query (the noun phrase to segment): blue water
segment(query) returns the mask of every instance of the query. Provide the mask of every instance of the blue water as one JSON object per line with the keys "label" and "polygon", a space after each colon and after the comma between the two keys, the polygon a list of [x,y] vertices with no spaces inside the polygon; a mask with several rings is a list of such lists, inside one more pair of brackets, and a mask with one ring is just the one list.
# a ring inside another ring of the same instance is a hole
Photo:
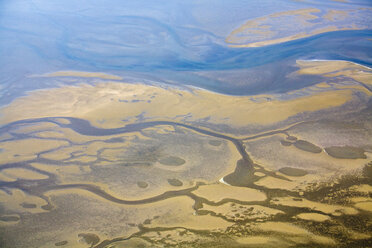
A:
{"label": "blue water", "polygon": [[[372,7],[371,1],[355,1],[351,4],[331,1],[311,1],[307,2],[276,0],[245,1],[241,0],[229,1],[216,0],[188,1],[158,1],[144,0],[136,1],[70,0],[64,1],[48,0],[0,0],[0,105],[8,102],[30,90],[56,86],[53,80],[38,80],[27,78],[32,75],[64,70],[99,71],[137,78],[174,84],[192,85],[227,94],[244,95],[268,92],[284,92],[318,82],[312,78],[306,78],[294,84],[289,80],[285,80],[287,73],[294,70],[293,66],[296,59],[339,59],[352,61],[368,66],[372,66],[372,42],[366,38],[372,38],[372,23],[369,30],[332,32],[281,44],[258,48],[229,48],[224,40],[231,31],[249,19],[280,11],[314,7],[323,11],[334,8],[339,9],[347,9],[351,7]],[[238,70],[242,77],[248,75],[253,78],[245,83],[235,83],[201,75],[196,72],[223,71]]]}

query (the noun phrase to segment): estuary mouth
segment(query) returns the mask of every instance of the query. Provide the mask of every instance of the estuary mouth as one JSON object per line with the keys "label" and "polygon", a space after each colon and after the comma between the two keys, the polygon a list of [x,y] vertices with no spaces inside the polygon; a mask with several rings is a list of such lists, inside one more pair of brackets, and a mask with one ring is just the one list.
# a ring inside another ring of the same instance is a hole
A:
{"label": "estuary mouth", "polygon": [[99,1],[79,2],[68,0],[59,3],[55,1],[0,1],[0,66],[0,248],[30,248],[217,247],[287,248],[320,247],[354,248],[371,246],[372,176],[372,57],[371,4],[367,1],[293,1],[289,0],[207,1]]}

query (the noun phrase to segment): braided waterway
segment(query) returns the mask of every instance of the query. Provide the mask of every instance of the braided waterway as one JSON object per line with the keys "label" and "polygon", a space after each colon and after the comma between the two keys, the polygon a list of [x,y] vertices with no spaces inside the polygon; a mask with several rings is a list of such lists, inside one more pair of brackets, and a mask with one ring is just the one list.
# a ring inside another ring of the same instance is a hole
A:
{"label": "braided waterway", "polygon": [[[94,127],[87,121],[82,119],[66,117],[57,118],[44,118],[25,120],[14,122],[0,128],[0,134],[5,134],[18,125],[42,123],[48,122],[56,124],[62,128],[68,128],[82,135],[95,136],[108,136],[118,134],[137,132],[147,128],[165,125],[177,126],[192,130],[199,133],[213,137],[220,138],[232,142],[241,156],[241,158],[238,162],[235,172],[224,177],[223,181],[231,185],[238,186],[248,186],[258,188],[262,188],[258,186],[254,186],[253,182],[259,178],[253,175],[256,169],[271,176],[282,179],[289,180],[289,179],[266,170],[261,166],[253,162],[246,151],[243,142],[244,138],[240,139],[220,133],[183,123],[168,121],[155,121],[132,124],[129,124],[120,128],[106,129]],[[28,168],[42,174],[48,176],[48,179],[38,180],[33,180],[31,186],[27,180],[19,180],[15,182],[0,182],[1,187],[19,188],[28,193],[44,197],[42,195],[44,192],[56,189],[77,188],[83,189],[91,192],[110,201],[117,203],[130,205],[143,204],[159,201],[168,198],[182,195],[186,195],[199,187],[197,185],[191,188],[178,191],[168,191],[163,194],[149,198],[133,201],[116,198],[98,187],[92,185],[82,184],[56,185],[56,178],[53,174],[30,167],[29,164],[40,162],[45,163],[52,162],[47,159],[39,157],[38,158],[20,163],[11,163],[1,167],[1,169],[12,168]],[[255,136],[255,138],[273,134],[286,131],[278,131],[261,134],[260,136]],[[26,134],[20,135],[14,139],[23,139],[28,138]],[[58,119],[68,120],[68,123],[60,123]]]}
{"label": "braided waterway", "polygon": [[[83,191],[93,194],[100,199],[124,206],[144,206],[164,202],[173,199],[191,199],[195,216],[216,218],[232,225],[223,232],[212,233],[206,230],[200,230],[194,226],[169,226],[157,223],[156,216],[135,225],[139,229],[131,234],[120,237],[106,239],[93,233],[80,233],[79,237],[92,247],[120,247],[121,242],[125,246],[125,242],[137,242],[149,245],[166,245],[147,236],[153,233],[167,234],[187,233],[205,238],[212,235],[214,239],[231,244],[231,235],[257,235],[261,232],[271,233],[271,237],[278,238],[276,229],[269,226],[283,225],[283,228],[294,228],[290,223],[299,224],[306,229],[294,229],[290,235],[301,237],[305,243],[329,246],[335,245],[335,238],[331,234],[309,238],[309,230],[317,232],[331,220],[338,225],[352,221],[353,230],[365,231],[365,222],[368,211],[342,204],[343,195],[365,198],[365,193],[351,188],[369,184],[370,180],[367,166],[363,175],[346,177],[340,181],[332,184],[325,183],[306,188],[272,187],[272,184],[259,184],[263,177],[279,181],[284,185],[294,183],[297,178],[307,174],[306,170],[285,167],[276,172],[253,160],[248,153],[249,149],[246,144],[268,138],[283,137],[282,146],[293,146],[311,154],[316,146],[306,141],[298,140],[293,134],[297,128],[310,123],[301,122],[282,129],[240,138],[185,123],[169,121],[151,121],[128,124],[122,127],[109,129],[95,127],[88,121],[79,118],[63,117],[50,117],[46,118],[27,119],[7,124],[0,128],[0,135],[12,134],[11,138],[5,139],[1,142],[14,142],[31,139],[65,142],[64,148],[79,145],[85,145],[103,141],[108,144],[121,142],[117,135],[141,133],[152,128],[165,127],[169,126],[183,130],[188,130],[206,137],[220,139],[232,144],[240,158],[236,158],[236,165],[232,172],[225,174],[221,179],[222,184],[197,180],[190,186],[184,185],[179,190],[167,189],[165,192],[138,199],[127,199],[97,184],[89,183],[64,183],[58,174],[41,168],[37,164],[53,165],[61,168],[75,164],[82,166],[98,164],[106,159],[101,158],[102,151],[97,152],[97,158],[94,162],[72,161],[68,159],[51,159],[44,155],[61,150],[59,147],[36,153],[32,159],[3,164],[0,168],[0,172],[21,169],[37,173],[39,178],[21,178],[11,181],[0,181],[0,188],[6,192],[14,192],[20,190],[29,196],[37,197],[43,200],[44,204],[39,204],[41,210],[52,213],[59,207],[52,196],[60,192],[66,194]],[[67,137],[49,137],[36,135],[50,130],[49,124],[53,125],[54,130],[70,130],[83,136],[90,137],[89,141],[79,142]],[[2,221],[11,223],[25,217],[9,214],[2,216]],[[348,243],[351,247],[366,244],[364,237]],[[26,202],[20,204],[26,209],[35,209],[38,204]],[[39,126],[49,128],[28,132],[18,132],[24,128],[34,128]],[[340,193],[333,195],[333,203],[329,205],[323,200],[335,191]],[[55,245],[61,246],[69,243],[62,237]],[[229,187],[238,192],[235,196],[229,191]],[[220,142],[209,142],[213,146],[220,145]],[[253,230],[246,228],[255,223]],[[268,225],[261,224],[263,218]],[[193,246],[193,242],[185,241],[189,245]],[[132,166],[142,166],[135,162]],[[182,183],[178,179],[172,179]],[[81,197],[86,197],[84,193]]]}

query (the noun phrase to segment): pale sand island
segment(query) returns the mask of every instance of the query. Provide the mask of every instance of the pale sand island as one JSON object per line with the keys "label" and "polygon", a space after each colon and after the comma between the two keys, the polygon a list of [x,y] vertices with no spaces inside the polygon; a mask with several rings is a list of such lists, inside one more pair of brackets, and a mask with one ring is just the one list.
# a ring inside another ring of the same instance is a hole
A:
{"label": "pale sand island", "polygon": [[[1,191],[0,230],[15,247],[284,247],[361,247],[371,241],[372,181],[372,134],[370,101],[371,97],[372,73],[370,68],[345,61],[296,61],[298,70],[287,76],[320,75],[324,82],[285,94],[246,96],[225,95],[199,89],[109,81],[121,79],[117,76],[88,72],[54,72],[41,76],[65,78],[73,77],[82,82],[78,85],[33,91],[0,109],[1,118],[0,139],[0,181],[8,191]],[[103,80],[93,84],[84,82],[88,76]]]}
{"label": "pale sand island", "polygon": [[322,11],[316,8],[308,8],[302,9],[279,12],[270,15],[248,20],[239,27],[233,30],[226,38],[225,42],[231,47],[239,48],[248,47],[259,47],[287,42],[329,32],[352,30],[360,30],[367,29],[370,22],[369,18],[364,19],[364,14],[371,15],[372,8],[366,8],[335,10]]}

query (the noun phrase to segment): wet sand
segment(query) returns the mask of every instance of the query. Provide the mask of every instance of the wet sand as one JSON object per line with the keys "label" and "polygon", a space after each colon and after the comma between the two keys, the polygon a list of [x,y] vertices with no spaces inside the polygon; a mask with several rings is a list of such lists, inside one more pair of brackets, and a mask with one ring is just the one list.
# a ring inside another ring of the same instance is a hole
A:
{"label": "wet sand", "polygon": [[[278,95],[272,95],[271,99],[260,102],[255,102],[248,96],[235,96],[225,95],[198,89],[189,90],[175,89],[169,89],[141,84],[115,83],[100,83],[93,85],[67,86],[46,91],[39,91],[14,101],[0,111],[5,116],[0,120],[2,124],[24,119],[57,116],[67,116],[81,118],[88,120],[95,126],[105,128],[117,128],[123,125],[123,119],[128,119],[127,123],[135,123],[139,117],[159,120],[169,120],[181,122],[209,119],[211,124],[228,125],[235,127],[244,127],[248,125],[268,125],[283,121],[292,116],[305,112],[312,112],[343,105],[352,99],[356,89],[330,90],[319,92],[312,92],[301,97],[290,99],[280,99]],[[133,103],[133,99],[141,100]],[[100,116],[99,121],[96,116]]]}
{"label": "wet sand", "polygon": [[[4,125],[0,127],[1,142],[0,190],[0,232],[5,234],[4,247],[56,247],[193,247],[361,247],[370,245],[371,197],[372,157],[370,140],[369,94],[359,88],[339,89],[335,86],[319,87],[320,92],[307,89],[308,95],[284,99],[273,95],[273,100],[254,103],[245,97],[225,96],[201,90],[190,91],[142,85],[103,83],[93,86],[65,87],[35,93],[18,100],[2,109]],[[168,99],[170,104],[177,102],[177,107],[169,112],[156,109]],[[273,114],[279,112],[264,122],[254,121],[256,117]],[[178,118],[176,114],[183,114],[186,109],[192,113],[192,118]],[[145,102],[131,102],[135,98],[154,101],[154,108]],[[252,130],[255,125],[265,126],[266,130],[246,132],[241,130]],[[50,93],[56,93],[54,99],[43,98],[36,102],[32,101]],[[146,118],[135,116],[145,110],[149,111]],[[97,102],[97,108],[88,110],[88,105]],[[196,99],[201,101],[201,106],[190,105]],[[228,131],[224,131],[219,124],[228,125]],[[219,98],[224,106],[216,104],[215,100]],[[21,113],[18,107],[31,110]],[[86,101],[90,95],[98,98]],[[61,104],[67,98],[73,101]],[[126,98],[128,102],[114,101]],[[39,105],[38,112],[31,109]],[[309,115],[316,118],[307,121]]]}
{"label": "wet sand", "polygon": [[[274,239],[284,246],[288,241],[283,240],[282,235],[294,235],[303,243],[317,245],[336,245],[335,240],[332,235],[327,237],[314,235],[310,230],[301,228],[295,223],[323,223],[327,223],[333,219],[344,215],[357,216],[363,219],[367,210],[368,212],[370,197],[362,201],[355,201],[354,205],[343,206],[332,203],[319,203],[319,199],[312,202],[315,192],[322,192],[318,197],[325,194],[329,189],[321,185],[317,188],[313,186],[296,194],[296,190],[285,190],[273,188],[260,183],[252,184],[262,177],[275,177],[284,184],[286,184],[286,176],[295,177],[302,177],[308,175],[304,170],[286,167],[279,170],[284,176],[268,171],[251,161],[245,151],[240,150],[241,157],[235,169],[235,176],[225,176],[224,181],[241,187],[237,187],[221,184],[204,185],[204,183],[184,190],[174,191],[169,191],[165,194],[142,200],[133,201],[117,198],[95,186],[87,184],[53,185],[54,177],[50,173],[48,178],[33,176],[27,179],[34,184],[15,184],[22,189],[44,199],[52,199],[57,195],[62,202],[64,197],[78,189],[92,193],[97,196],[97,200],[103,199],[107,201],[105,205],[110,208],[111,202],[121,205],[138,205],[160,202],[169,199],[176,199],[181,196],[188,197],[194,203],[192,207],[198,214],[190,219],[186,216],[187,220],[181,224],[186,232],[190,232],[200,238],[204,239],[203,233],[198,233],[194,228],[207,228],[195,223],[201,222],[216,227],[216,221],[220,222],[219,218],[228,222],[217,224],[225,228],[236,223],[257,223],[251,227],[251,232],[259,234],[266,233],[276,233],[275,235],[265,236],[255,235],[249,239],[236,238],[236,244],[261,244],[270,247],[270,239]],[[155,229],[161,235],[178,228],[177,224],[166,216],[161,222],[158,216],[152,220],[143,220],[143,228],[138,222],[139,231],[132,237],[144,237]],[[116,238],[111,241],[105,240],[100,243],[99,235],[80,232],[76,237],[88,244],[97,247],[102,247],[119,242],[120,238]],[[361,175],[351,184],[340,183],[339,198],[343,194],[351,194],[355,196],[367,196],[369,193],[357,193],[353,187],[359,183],[370,179]],[[39,204],[25,201],[20,205],[25,211],[50,205],[48,212],[53,215],[54,202]],[[239,142],[230,136],[221,136],[210,131],[206,132],[197,128],[189,127],[205,134],[213,135],[233,141],[239,149]],[[99,133],[103,136],[105,131],[109,135],[120,134],[127,129],[102,129]],[[179,179],[171,178],[167,182],[174,187],[179,187],[183,184]],[[20,223],[18,218],[4,216],[1,221]],[[53,243],[57,246],[63,246],[74,242],[63,240]],[[150,241],[152,245],[160,246],[166,242],[172,242],[162,235],[163,242],[158,243]],[[228,235],[234,235],[245,232],[235,225],[234,232]],[[297,221],[285,222],[289,216],[295,215]],[[92,129],[92,134],[99,130],[95,128],[84,128],[85,132]],[[69,119],[70,127],[74,127],[75,119]],[[212,241],[205,237],[204,243],[211,245]],[[186,239],[183,241],[190,245],[197,244]],[[40,122],[52,121],[49,119],[39,119]],[[262,174],[259,178],[255,175],[258,171]],[[266,220],[279,220],[276,222],[264,222]],[[44,196],[43,192],[48,192],[48,198]],[[138,184],[145,188],[144,182]],[[155,127],[159,123],[151,123]],[[229,236],[221,236],[223,240]],[[275,231],[272,226],[278,227]],[[263,223],[257,222],[259,220],[264,221]],[[36,120],[30,120],[33,124]],[[66,128],[65,124],[59,124]],[[181,125],[185,128],[189,125]],[[365,232],[360,229],[361,234]],[[135,127],[133,131],[138,131]],[[87,200],[92,198],[87,196]],[[281,224],[284,228],[279,228]],[[139,127],[143,128],[141,123]]]}

